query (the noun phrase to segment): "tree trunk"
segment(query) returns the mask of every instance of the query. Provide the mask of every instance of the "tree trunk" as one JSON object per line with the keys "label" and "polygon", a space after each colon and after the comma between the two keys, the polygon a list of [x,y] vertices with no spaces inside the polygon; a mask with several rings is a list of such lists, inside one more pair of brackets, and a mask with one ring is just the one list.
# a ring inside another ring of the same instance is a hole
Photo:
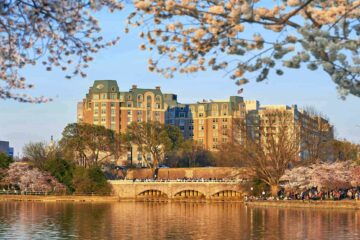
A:
{"label": "tree trunk", "polygon": [[277,185],[271,185],[271,194],[273,197],[277,197],[277,195],[279,191],[279,186]]}

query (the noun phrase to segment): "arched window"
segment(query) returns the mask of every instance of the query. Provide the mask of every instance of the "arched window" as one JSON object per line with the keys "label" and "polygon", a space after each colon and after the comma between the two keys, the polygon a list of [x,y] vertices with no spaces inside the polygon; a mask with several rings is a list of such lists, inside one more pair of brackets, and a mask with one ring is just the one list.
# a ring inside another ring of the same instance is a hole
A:
{"label": "arched window", "polygon": [[131,100],[132,99],[132,95],[129,94],[127,97],[128,100]]}
{"label": "arched window", "polygon": [[143,100],[143,95],[142,94],[138,94],[137,96],[137,100],[138,102],[142,102]]}
{"label": "arched window", "polygon": [[161,98],[158,94],[156,97],[156,103],[160,103],[161,102]]}

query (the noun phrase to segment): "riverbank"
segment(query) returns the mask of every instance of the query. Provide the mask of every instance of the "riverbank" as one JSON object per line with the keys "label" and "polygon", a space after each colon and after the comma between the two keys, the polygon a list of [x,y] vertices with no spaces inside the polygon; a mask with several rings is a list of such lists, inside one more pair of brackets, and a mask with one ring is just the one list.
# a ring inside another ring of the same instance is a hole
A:
{"label": "riverbank", "polygon": [[36,195],[0,195],[0,202],[3,201],[20,201],[41,202],[118,202],[119,198],[116,196],[74,196],[68,195],[60,196],[40,195],[42,196]]}
{"label": "riverbank", "polygon": [[351,200],[329,201],[300,201],[296,200],[284,201],[272,201],[268,200],[266,201],[261,201],[245,202],[245,205],[253,207],[268,207],[289,208],[309,208],[320,209],[318,208],[327,209],[351,209],[356,210],[360,209],[360,201]]}

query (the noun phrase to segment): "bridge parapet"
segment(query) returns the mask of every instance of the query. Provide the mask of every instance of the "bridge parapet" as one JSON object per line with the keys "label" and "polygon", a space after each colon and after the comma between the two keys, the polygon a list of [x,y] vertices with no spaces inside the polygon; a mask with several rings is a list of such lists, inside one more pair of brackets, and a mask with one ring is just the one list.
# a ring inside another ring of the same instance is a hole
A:
{"label": "bridge parapet", "polygon": [[117,180],[108,182],[112,185],[114,194],[116,195],[121,199],[185,199],[189,198],[200,199],[220,199],[237,200],[242,199],[246,192],[244,186],[241,182],[234,181],[222,182],[207,181],[201,182],[180,182],[176,181],[160,182],[141,182],[122,180]]}

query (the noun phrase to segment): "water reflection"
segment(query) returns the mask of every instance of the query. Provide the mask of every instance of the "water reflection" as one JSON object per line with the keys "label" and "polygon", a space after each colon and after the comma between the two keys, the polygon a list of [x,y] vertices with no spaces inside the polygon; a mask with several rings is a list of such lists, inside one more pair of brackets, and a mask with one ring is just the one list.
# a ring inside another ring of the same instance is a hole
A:
{"label": "water reflection", "polygon": [[136,203],[132,202],[99,204],[77,203],[4,202],[0,202],[0,239],[360,239],[360,211],[350,210],[329,210],[266,208],[251,208],[238,203]]}

